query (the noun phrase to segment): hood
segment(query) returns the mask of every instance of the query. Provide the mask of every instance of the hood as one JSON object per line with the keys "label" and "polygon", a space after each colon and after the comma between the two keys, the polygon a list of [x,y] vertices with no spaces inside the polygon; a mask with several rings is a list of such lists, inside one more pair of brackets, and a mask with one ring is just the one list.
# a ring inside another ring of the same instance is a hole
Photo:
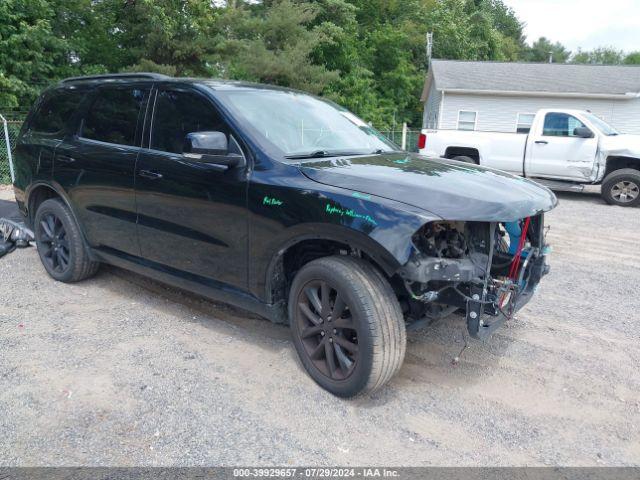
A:
{"label": "hood", "polygon": [[556,197],[550,190],[531,181],[499,171],[455,161],[440,159],[432,159],[418,155],[399,152],[372,156],[345,157],[307,161],[298,166],[305,176],[320,183],[386,198],[414,206],[447,220],[486,221],[512,221],[552,209],[557,203]]}
{"label": "hood", "polygon": [[620,134],[621,135],[607,136],[602,136],[600,142],[600,149],[607,155],[616,155],[627,156],[635,158],[640,158],[640,135],[636,135]]}

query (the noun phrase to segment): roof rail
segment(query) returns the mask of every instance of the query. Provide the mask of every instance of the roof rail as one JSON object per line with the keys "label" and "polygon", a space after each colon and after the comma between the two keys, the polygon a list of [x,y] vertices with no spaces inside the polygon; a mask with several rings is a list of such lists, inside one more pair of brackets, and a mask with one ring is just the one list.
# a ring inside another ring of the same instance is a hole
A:
{"label": "roof rail", "polygon": [[61,80],[61,83],[67,83],[76,81],[91,80],[117,80],[121,79],[126,80],[142,79],[147,80],[162,80],[172,78],[163,74],[142,72],[143,73],[130,73],[108,74],[85,76],[72,77]]}

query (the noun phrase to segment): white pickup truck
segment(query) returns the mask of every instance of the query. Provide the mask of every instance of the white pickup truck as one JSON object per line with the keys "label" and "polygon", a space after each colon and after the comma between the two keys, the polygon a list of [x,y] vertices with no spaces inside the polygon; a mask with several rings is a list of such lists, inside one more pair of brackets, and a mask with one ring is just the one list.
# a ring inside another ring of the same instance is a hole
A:
{"label": "white pickup truck", "polygon": [[640,205],[640,135],[623,135],[598,117],[586,111],[555,109],[538,110],[528,133],[508,133],[453,130],[423,130],[419,141],[420,153],[427,156],[454,159],[494,168],[530,178],[555,190],[581,191],[587,184],[602,184],[602,196],[607,203],[624,206]]}

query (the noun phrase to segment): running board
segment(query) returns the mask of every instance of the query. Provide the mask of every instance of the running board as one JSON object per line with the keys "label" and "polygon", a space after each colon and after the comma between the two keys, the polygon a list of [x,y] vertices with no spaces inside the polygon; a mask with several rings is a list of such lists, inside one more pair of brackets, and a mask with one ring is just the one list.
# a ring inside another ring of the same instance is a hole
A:
{"label": "running board", "polygon": [[546,179],[532,178],[528,178],[552,190],[556,191],[560,191],[575,192],[579,193],[584,191],[585,186],[582,184],[560,181]]}

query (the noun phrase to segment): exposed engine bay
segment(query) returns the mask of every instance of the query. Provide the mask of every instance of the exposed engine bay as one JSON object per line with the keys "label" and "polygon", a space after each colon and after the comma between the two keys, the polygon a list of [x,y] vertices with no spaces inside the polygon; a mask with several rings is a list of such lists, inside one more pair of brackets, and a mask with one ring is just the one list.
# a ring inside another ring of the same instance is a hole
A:
{"label": "exposed engine bay", "polygon": [[433,318],[443,317],[459,309],[466,310],[467,324],[470,335],[475,338],[485,338],[507,319],[528,302],[540,280],[549,270],[546,260],[548,249],[544,242],[543,214],[511,222],[472,222],[450,221],[428,223],[416,232],[412,239],[415,250],[409,261],[400,271],[410,301],[410,317],[417,318],[421,316]]}

